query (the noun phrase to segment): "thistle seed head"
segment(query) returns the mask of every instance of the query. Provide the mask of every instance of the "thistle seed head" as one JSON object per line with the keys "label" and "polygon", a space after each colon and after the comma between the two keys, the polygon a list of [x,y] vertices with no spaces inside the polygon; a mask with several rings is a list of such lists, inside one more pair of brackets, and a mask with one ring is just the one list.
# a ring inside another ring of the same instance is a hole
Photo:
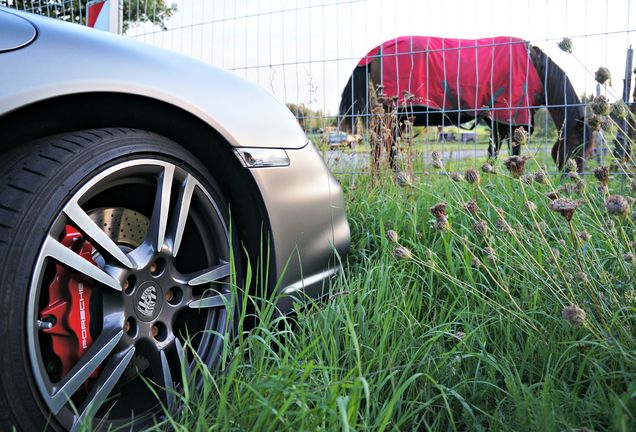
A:
{"label": "thistle seed head", "polygon": [[447,204],[443,202],[441,202],[436,204],[430,208],[430,211],[435,218],[439,218],[443,216],[447,216],[447,214],[446,210]]}
{"label": "thistle seed head", "polygon": [[521,176],[520,179],[523,183],[528,185],[532,184],[532,183],[534,179],[534,174],[530,173],[529,173]]}
{"label": "thistle seed head", "polygon": [[527,143],[528,137],[528,133],[522,126],[518,127],[514,130],[512,140],[514,144],[515,142],[517,146],[524,145]]}
{"label": "thistle seed head", "polygon": [[462,176],[461,173],[457,172],[453,172],[449,174],[449,175],[452,180],[456,182],[460,182],[462,180]]}
{"label": "thistle seed head", "polygon": [[386,231],[386,236],[389,241],[398,245],[399,239],[398,233],[394,230],[390,230]]}
{"label": "thistle seed head", "polygon": [[504,164],[510,173],[514,178],[520,178],[524,171],[526,162],[527,162],[528,158],[527,156],[509,156],[504,162]]}
{"label": "thistle seed head", "polygon": [[592,236],[586,231],[582,231],[577,233],[577,237],[584,242],[588,241],[590,240]]}
{"label": "thistle seed head", "polygon": [[447,231],[451,228],[446,215],[442,215],[442,216],[436,218],[436,220],[433,226],[434,229],[441,232]]}
{"label": "thistle seed head", "polygon": [[572,53],[573,49],[573,44],[571,39],[567,37],[564,37],[561,41],[557,43],[557,46],[563,51],[567,53]]}
{"label": "thistle seed head", "polygon": [[612,115],[619,119],[624,119],[627,117],[629,113],[629,109],[627,105],[620,99],[613,103],[612,106],[611,111]]}
{"label": "thistle seed head", "polygon": [[621,217],[625,216],[629,213],[630,207],[629,203],[625,197],[618,195],[610,195],[605,202],[606,209],[608,213],[613,216]]}
{"label": "thistle seed head", "polygon": [[577,172],[578,168],[578,166],[575,160],[570,158],[568,159],[567,160],[565,166],[565,171],[568,173]]}
{"label": "thistle seed head", "polygon": [[441,169],[443,168],[443,164],[441,160],[434,160],[432,164],[432,167],[435,169]]}
{"label": "thistle seed head", "polygon": [[474,216],[478,213],[479,209],[475,201],[471,200],[466,203],[463,206],[466,211],[473,216]]}
{"label": "thistle seed head", "polygon": [[546,183],[547,179],[545,172],[541,169],[540,169],[534,173],[534,181],[540,184],[542,184]]}
{"label": "thistle seed head", "polygon": [[600,129],[603,121],[601,117],[595,114],[589,116],[587,120],[588,127],[593,131],[596,131]]}
{"label": "thistle seed head", "polygon": [[535,211],[537,209],[537,205],[534,202],[530,201],[525,201],[524,206],[526,209],[527,210],[531,212]]}
{"label": "thistle seed head", "polygon": [[594,175],[596,178],[602,185],[607,186],[609,181],[609,167],[605,166],[599,166],[601,167],[596,167],[593,171]]}
{"label": "thistle seed head", "polygon": [[570,222],[576,210],[583,203],[580,201],[574,201],[569,199],[563,198],[559,198],[552,201],[550,205],[550,209],[560,214],[565,219]]}
{"label": "thistle seed head", "polygon": [[559,195],[557,191],[548,191],[550,192],[546,192],[545,195],[548,199],[553,200],[558,199],[559,197]]}
{"label": "thistle seed head", "polygon": [[562,317],[576,327],[580,327],[584,323],[586,319],[586,315],[585,311],[578,306],[573,304],[569,304],[571,305],[565,307],[562,312]]}
{"label": "thistle seed head", "polygon": [[432,160],[435,161],[440,161],[442,160],[442,156],[440,152],[438,151],[432,151],[431,156]]}
{"label": "thistle seed head", "polygon": [[611,73],[608,68],[604,67],[599,67],[599,68],[595,73],[595,80],[602,85],[606,83],[611,84]]}
{"label": "thistle seed head", "polygon": [[489,162],[485,162],[482,166],[481,168],[482,172],[487,173],[492,173],[493,171],[493,167]]}
{"label": "thistle seed head", "polygon": [[393,256],[398,259],[407,260],[412,258],[412,254],[410,250],[407,248],[403,246],[397,246],[394,250],[393,252]]}
{"label": "thistle seed head", "polygon": [[396,175],[395,179],[397,184],[402,187],[412,186],[412,181],[411,177],[408,173],[404,172],[398,172]]}
{"label": "thistle seed head", "polygon": [[465,173],[464,176],[465,180],[470,184],[479,185],[480,183],[480,175],[478,171],[473,168],[469,168]]}
{"label": "thistle seed head", "polygon": [[488,225],[487,221],[483,220],[478,220],[473,226],[473,230],[476,235],[480,237],[484,237],[487,235],[488,231]]}
{"label": "thistle seed head", "polygon": [[609,100],[606,96],[602,95],[597,95],[599,96],[594,97],[589,104],[590,108],[594,114],[601,116],[606,116],[610,114],[611,106]]}

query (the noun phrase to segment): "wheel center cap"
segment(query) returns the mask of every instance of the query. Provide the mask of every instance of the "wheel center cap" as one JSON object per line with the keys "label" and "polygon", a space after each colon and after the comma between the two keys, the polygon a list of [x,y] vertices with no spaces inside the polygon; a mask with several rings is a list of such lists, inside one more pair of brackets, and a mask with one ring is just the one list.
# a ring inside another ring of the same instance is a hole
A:
{"label": "wheel center cap", "polygon": [[138,293],[135,298],[135,312],[139,319],[146,322],[154,320],[160,314],[164,298],[161,288],[156,283],[148,281],[139,286]]}

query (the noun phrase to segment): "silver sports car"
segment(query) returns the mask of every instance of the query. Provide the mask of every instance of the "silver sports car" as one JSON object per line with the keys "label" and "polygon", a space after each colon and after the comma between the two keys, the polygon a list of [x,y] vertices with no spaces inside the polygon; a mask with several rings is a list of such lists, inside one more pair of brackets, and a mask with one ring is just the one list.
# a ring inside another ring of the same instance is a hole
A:
{"label": "silver sports car", "polygon": [[[72,430],[85,420],[107,427],[139,428],[154,421],[181,386],[181,370],[196,356],[214,368],[225,335],[231,334],[239,304],[247,304],[245,296],[275,298],[281,314],[289,312],[295,297],[319,297],[336,272],[350,242],[341,189],[291,113],[263,89],[226,71],[140,43],[73,25],[0,7],[0,430],[16,425],[19,430]],[[252,278],[245,277],[250,266]]]}

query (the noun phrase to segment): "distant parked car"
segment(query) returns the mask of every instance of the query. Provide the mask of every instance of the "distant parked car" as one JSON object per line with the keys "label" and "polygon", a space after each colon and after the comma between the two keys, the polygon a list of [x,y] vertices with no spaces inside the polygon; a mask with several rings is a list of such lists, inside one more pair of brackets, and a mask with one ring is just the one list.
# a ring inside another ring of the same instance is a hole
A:
{"label": "distant parked car", "polygon": [[348,134],[339,130],[338,132],[333,132],[328,135],[327,143],[331,147],[337,147],[345,145],[353,148],[361,139],[361,135],[356,135]]}

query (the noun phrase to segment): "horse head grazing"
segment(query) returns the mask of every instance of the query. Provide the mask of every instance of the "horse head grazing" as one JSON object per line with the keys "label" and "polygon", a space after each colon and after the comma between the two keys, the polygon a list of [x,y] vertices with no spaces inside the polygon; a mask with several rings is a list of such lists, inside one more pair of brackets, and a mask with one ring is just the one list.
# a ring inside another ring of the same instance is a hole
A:
{"label": "horse head grazing", "polygon": [[572,157],[576,162],[580,173],[584,167],[584,161],[592,152],[594,145],[594,133],[585,123],[585,109],[565,72],[538,47],[532,45],[529,52],[534,66],[543,84],[544,92],[541,104],[545,105],[559,133],[557,140],[551,150],[552,157],[559,170],[563,168],[567,160]]}

